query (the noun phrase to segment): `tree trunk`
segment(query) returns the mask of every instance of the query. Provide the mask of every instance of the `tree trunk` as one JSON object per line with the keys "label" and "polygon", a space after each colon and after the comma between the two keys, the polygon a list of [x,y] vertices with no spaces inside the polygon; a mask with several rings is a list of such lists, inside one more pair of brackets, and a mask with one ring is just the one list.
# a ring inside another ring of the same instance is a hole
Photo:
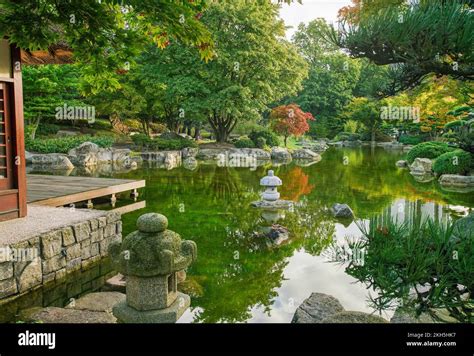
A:
{"label": "tree trunk", "polygon": [[211,126],[214,133],[215,133],[216,141],[219,143],[223,143],[227,142],[230,134],[236,126],[237,120],[232,117],[225,117],[220,115],[214,110],[213,115],[209,116],[208,120]]}
{"label": "tree trunk", "polygon": [[375,127],[372,127],[371,138],[371,142],[372,146],[375,146],[375,136],[376,132]]}
{"label": "tree trunk", "polygon": [[194,136],[193,135],[194,139],[198,139],[200,135],[200,129],[199,127],[195,127]]}
{"label": "tree trunk", "polygon": [[284,136],[284,144],[286,148],[287,146],[287,140],[288,136]]}

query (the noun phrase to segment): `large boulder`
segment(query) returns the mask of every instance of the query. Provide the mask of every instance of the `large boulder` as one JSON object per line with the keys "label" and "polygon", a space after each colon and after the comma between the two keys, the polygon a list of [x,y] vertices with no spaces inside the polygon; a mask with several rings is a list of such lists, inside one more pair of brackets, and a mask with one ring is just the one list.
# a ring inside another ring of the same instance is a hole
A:
{"label": "large boulder", "polygon": [[432,173],[432,162],[430,159],[426,158],[416,158],[414,162],[410,165],[410,173],[414,176],[420,176],[431,175]]}
{"label": "large boulder", "polygon": [[68,152],[69,159],[76,165],[84,167],[93,166],[99,164],[98,156],[100,148],[98,145],[91,142],[84,142],[84,143]]}
{"label": "large boulder", "polygon": [[192,147],[188,147],[183,149],[182,150],[182,158],[185,159],[189,158],[190,157],[195,158],[198,154],[200,149]]}
{"label": "large boulder", "polygon": [[346,204],[341,204],[337,203],[335,204],[334,204],[331,210],[335,218],[352,218],[354,215],[352,209]]}
{"label": "large boulder", "polygon": [[261,149],[247,148],[239,148],[241,149],[233,148],[209,148],[207,149],[200,149],[197,155],[197,159],[208,160],[222,160],[224,156],[224,158],[228,159],[245,158],[254,158],[257,160],[270,160],[271,156],[269,152]]}
{"label": "large boulder", "polygon": [[342,312],[334,314],[328,317],[321,322],[324,323],[337,323],[346,324],[361,323],[365,324],[380,323],[388,323],[388,321],[381,317],[374,315],[356,311],[342,311]]}
{"label": "large boulder", "polygon": [[474,175],[468,176],[456,175],[448,174],[444,174],[439,178],[439,182],[442,186],[467,188],[474,187]]}
{"label": "large boulder", "polygon": [[52,153],[54,154],[35,154],[31,156],[31,163],[36,166],[46,166],[50,170],[71,170],[75,167],[67,156],[62,154]]}
{"label": "large boulder", "polygon": [[297,309],[295,313],[291,322],[294,323],[321,323],[325,319],[333,315],[344,311],[343,307],[337,299],[329,295],[321,293],[312,293],[310,297],[305,300]]}
{"label": "large boulder", "polygon": [[270,153],[262,149],[254,148],[240,148],[242,149],[233,150],[232,154],[242,154],[243,156],[247,156],[254,157],[258,160],[268,160],[272,159]]}
{"label": "large boulder", "polygon": [[396,162],[396,166],[400,168],[407,168],[408,166],[408,162],[405,160],[400,160]]}
{"label": "large boulder", "polygon": [[293,159],[302,160],[320,161],[321,160],[321,156],[319,154],[312,151],[308,149],[300,149],[293,152],[292,157]]}
{"label": "large boulder", "polygon": [[466,239],[474,237],[474,213],[471,213],[471,214],[458,220],[454,223],[454,227],[453,234],[456,238]]}
{"label": "large boulder", "polygon": [[286,162],[291,161],[292,157],[288,149],[275,146],[277,147],[272,147],[271,152],[271,159],[273,160],[280,161],[284,161]]}
{"label": "large boulder", "polygon": [[326,142],[321,140],[322,141],[317,141],[311,142],[313,141],[307,141],[301,142],[301,146],[306,149],[309,149],[317,153],[326,151],[329,147],[327,143]]}
{"label": "large boulder", "polygon": [[422,313],[418,316],[412,311],[408,311],[403,309],[399,307],[395,311],[391,319],[390,318],[390,323],[401,323],[405,324],[424,323],[435,323],[434,319],[427,313]]}

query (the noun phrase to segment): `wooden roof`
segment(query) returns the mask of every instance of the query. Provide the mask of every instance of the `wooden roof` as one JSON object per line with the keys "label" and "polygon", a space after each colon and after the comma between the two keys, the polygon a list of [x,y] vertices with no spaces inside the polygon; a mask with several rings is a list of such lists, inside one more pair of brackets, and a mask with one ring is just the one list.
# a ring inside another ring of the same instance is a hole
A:
{"label": "wooden roof", "polygon": [[39,50],[33,51],[25,50],[21,49],[21,59],[23,64],[30,65],[53,64],[64,64],[73,63],[73,52],[71,48],[65,43],[59,43],[52,45],[46,50]]}

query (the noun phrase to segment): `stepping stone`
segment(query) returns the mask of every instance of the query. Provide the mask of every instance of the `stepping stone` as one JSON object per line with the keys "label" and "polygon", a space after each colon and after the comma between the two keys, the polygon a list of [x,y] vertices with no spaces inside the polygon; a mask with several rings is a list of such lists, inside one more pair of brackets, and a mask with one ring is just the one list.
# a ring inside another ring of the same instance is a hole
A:
{"label": "stepping stone", "polygon": [[116,323],[116,318],[110,313],[85,310],[79,310],[67,308],[48,307],[46,308],[32,308],[34,309],[22,313],[25,318],[26,316],[27,321],[43,323],[53,323],[76,324],[88,323],[89,324],[107,324]]}
{"label": "stepping stone", "polygon": [[91,293],[71,302],[66,308],[70,309],[83,310],[93,311],[100,312],[112,312],[113,307],[117,304],[126,300],[126,295],[122,293],[116,292],[98,292],[96,293]]}

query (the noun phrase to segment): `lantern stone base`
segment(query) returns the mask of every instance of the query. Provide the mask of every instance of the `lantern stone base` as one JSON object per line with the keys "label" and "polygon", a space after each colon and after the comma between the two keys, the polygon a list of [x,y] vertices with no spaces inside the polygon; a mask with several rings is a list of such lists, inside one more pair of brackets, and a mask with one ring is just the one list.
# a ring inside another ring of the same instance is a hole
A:
{"label": "lantern stone base", "polygon": [[125,302],[118,303],[113,309],[113,313],[119,323],[144,323],[148,324],[159,323],[175,323],[182,315],[190,305],[190,296],[179,292],[177,298],[168,308],[154,310],[142,311],[136,310],[135,308],[131,307]]}

